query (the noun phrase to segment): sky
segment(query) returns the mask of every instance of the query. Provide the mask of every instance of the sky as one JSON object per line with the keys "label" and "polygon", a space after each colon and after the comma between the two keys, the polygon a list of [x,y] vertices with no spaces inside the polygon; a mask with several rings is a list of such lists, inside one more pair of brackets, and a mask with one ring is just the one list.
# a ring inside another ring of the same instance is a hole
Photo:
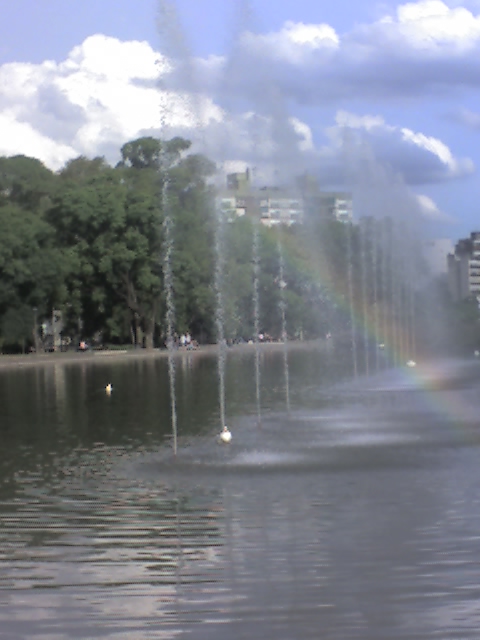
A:
{"label": "sky", "polygon": [[179,134],[193,141],[192,149],[207,154],[226,172],[250,167],[257,184],[286,183],[304,172],[315,177],[323,190],[347,188],[353,192],[355,215],[383,215],[392,211],[398,217],[413,211],[431,237],[458,239],[480,229],[480,0],[423,0],[415,2],[276,0],[18,0],[4,5],[0,25],[0,156],[22,154],[38,158],[55,171],[77,156],[102,156],[115,165],[123,143],[144,135],[171,137]]}

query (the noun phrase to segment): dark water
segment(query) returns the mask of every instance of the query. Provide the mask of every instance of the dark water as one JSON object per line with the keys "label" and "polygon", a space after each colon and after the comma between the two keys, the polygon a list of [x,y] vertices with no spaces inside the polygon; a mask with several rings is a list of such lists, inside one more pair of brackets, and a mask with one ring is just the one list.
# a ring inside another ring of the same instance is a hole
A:
{"label": "dark water", "polygon": [[[178,361],[179,457],[174,463],[170,451],[167,369],[165,360],[56,366],[0,373],[0,636],[1,640],[87,638],[304,639],[478,639],[480,624],[480,366],[476,362],[442,361],[412,370],[404,369],[353,382],[344,381],[334,359],[313,350],[290,353],[291,414],[286,416],[282,352],[262,355],[262,426],[257,426],[253,353],[229,356],[227,364],[227,416],[234,437],[230,447],[216,444],[219,417],[215,359],[190,354]],[[109,398],[102,389],[110,381],[115,389]]]}

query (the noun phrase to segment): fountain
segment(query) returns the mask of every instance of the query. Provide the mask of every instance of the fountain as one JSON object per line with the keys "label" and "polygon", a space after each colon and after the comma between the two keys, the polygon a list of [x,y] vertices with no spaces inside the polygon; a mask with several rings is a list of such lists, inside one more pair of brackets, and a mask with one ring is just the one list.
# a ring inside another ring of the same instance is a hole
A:
{"label": "fountain", "polygon": [[174,246],[173,233],[174,224],[170,204],[169,194],[170,178],[170,165],[166,134],[170,112],[170,106],[167,98],[161,102],[160,113],[161,128],[164,138],[161,142],[159,164],[159,178],[161,182],[161,206],[163,213],[163,264],[164,286],[166,305],[165,321],[166,327],[166,343],[168,354],[169,393],[170,402],[173,456],[177,455],[178,440],[176,396],[175,343],[175,308],[172,259]]}
{"label": "fountain", "polygon": [[346,223],[347,227],[347,273],[348,295],[348,299],[350,314],[351,349],[352,359],[352,369],[353,377],[357,378],[358,374],[357,351],[356,326],[354,293],[353,288],[353,263],[352,240],[352,225],[350,221]]}
{"label": "fountain", "polygon": [[253,301],[254,323],[255,366],[255,391],[257,415],[257,422],[260,427],[261,424],[261,396],[260,373],[260,351],[259,346],[260,324],[260,302],[259,289],[260,267],[259,240],[260,242],[259,231],[259,222],[254,221],[252,227],[253,236],[252,241],[253,267]]}
{"label": "fountain", "polygon": [[177,456],[177,420],[175,380],[175,352],[176,348],[174,336],[175,308],[174,304],[173,283],[172,260],[173,243],[172,228],[173,222],[170,213],[168,202],[168,178],[166,174],[162,188],[162,194],[164,213],[164,220],[163,224],[164,234],[164,263],[163,261],[166,304],[166,326],[170,399],[172,430],[172,436],[173,440],[172,444],[174,456]]}
{"label": "fountain", "polygon": [[278,264],[278,284],[280,295],[279,306],[281,321],[281,339],[283,346],[284,378],[285,384],[285,396],[287,413],[289,416],[291,411],[290,402],[290,388],[289,373],[288,350],[288,336],[286,316],[286,306],[285,291],[287,284],[285,280],[284,269],[284,259],[280,225],[278,225],[278,233],[277,246],[279,263]]}
{"label": "fountain", "polygon": [[[371,154],[359,169],[352,160],[357,142],[346,131],[344,135],[343,159],[348,182],[355,188],[367,184],[378,201],[376,205],[368,202],[371,223],[363,225],[357,234],[353,221],[348,221],[345,227],[346,255],[346,301],[348,305],[352,378],[380,371],[380,362],[386,366],[404,363],[414,355],[415,307],[413,288],[405,282],[413,276],[405,239],[399,244],[396,223],[390,216],[390,190],[398,192],[399,185],[375,160]],[[227,97],[223,102],[222,118],[225,126],[237,126],[241,121],[246,136],[244,165],[253,162],[262,175],[277,185],[293,177],[292,171],[300,169],[290,159],[295,143],[284,99],[279,94],[270,77],[266,73],[262,94],[250,98],[252,110],[246,116],[244,99],[227,109],[227,102],[234,100],[227,89],[235,80],[237,67],[241,62],[234,42],[231,55],[224,69],[223,92]],[[175,4],[161,1],[164,35],[168,41],[168,50],[180,69],[180,79],[175,80],[183,87],[196,133],[195,145],[218,160],[217,184],[224,182],[230,155],[230,142],[227,135],[220,139],[205,135],[204,105],[201,88],[197,84],[193,57],[189,53],[175,13]],[[217,199],[212,215],[215,220],[215,266],[214,270],[215,320],[220,427],[226,424],[226,401],[227,325],[225,292],[227,277],[225,212]],[[175,313],[172,266],[173,236],[173,221],[168,214],[168,178],[162,190],[165,214],[164,227],[164,257],[165,293],[167,304],[166,321],[174,453],[177,447],[177,420],[175,398],[175,355],[174,351]],[[259,426],[262,420],[260,349],[260,277],[261,273],[259,219],[252,222],[252,289],[255,397],[256,418]],[[278,265],[278,310],[280,322],[280,337],[283,347],[283,370],[286,411],[291,414],[289,348],[287,320],[287,285],[285,275],[285,257],[280,219],[276,221]],[[382,352],[380,345],[387,347]],[[393,218],[398,214],[392,210]]]}
{"label": "fountain", "polygon": [[365,225],[360,228],[360,256],[361,278],[362,300],[362,307],[364,330],[363,336],[364,348],[364,364],[365,374],[368,375],[370,370],[369,363],[369,350],[368,315],[368,306],[367,283],[368,272],[367,269],[368,265],[367,256],[367,230]]}
{"label": "fountain", "polygon": [[225,260],[224,235],[225,217],[221,207],[216,206],[216,211],[217,214],[216,219],[217,224],[216,229],[215,252],[216,256],[215,273],[215,286],[216,302],[215,321],[217,336],[217,362],[219,389],[220,417],[220,423],[223,428],[226,424],[225,409],[225,381],[226,347],[223,293]]}
{"label": "fountain", "polygon": [[[175,180],[165,149],[161,162],[163,226],[162,267],[165,285],[167,359],[127,357],[94,365],[11,367],[0,376],[3,439],[0,453],[2,590],[1,626],[8,637],[93,637],[97,636],[239,638],[256,637],[297,638],[433,638],[478,635],[477,537],[478,515],[472,504],[476,496],[478,424],[478,362],[436,366],[430,371],[380,370],[395,363],[415,367],[416,275],[413,221],[381,202],[377,209],[374,197],[392,183],[376,168],[366,226],[338,226],[339,280],[331,279],[331,295],[346,314],[341,317],[350,349],[337,379],[335,359],[320,342],[296,345],[289,337],[297,331],[292,300],[296,294],[289,242],[299,230],[263,229],[258,219],[245,226],[245,305],[254,334],[254,346],[229,350],[229,221],[219,204],[209,212],[216,228],[207,270],[213,274],[211,286],[215,349],[201,354],[177,353],[174,337],[181,306],[175,300],[175,251],[179,251]],[[259,334],[266,326],[267,301],[280,342],[260,359]],[[317,246],[300,257],[321,272]],[[221,447],[211,435],[218,416],[219,397],[221,429],[228,422],[233,431],[215,429]],[[174,458],[165,443],[171,421]],[[115,388],[107,399],[102,387],[110,379]]]}
{"label": "fountain", "polygon": [[372,267],[373,293],[374,323],[375,355],[375,369],[377,373],[379,369],[379,356],[380,334],[379,300],[378,289],[379,289],[378,282],[378,230],[376,222],[372,227],[371,254]]}

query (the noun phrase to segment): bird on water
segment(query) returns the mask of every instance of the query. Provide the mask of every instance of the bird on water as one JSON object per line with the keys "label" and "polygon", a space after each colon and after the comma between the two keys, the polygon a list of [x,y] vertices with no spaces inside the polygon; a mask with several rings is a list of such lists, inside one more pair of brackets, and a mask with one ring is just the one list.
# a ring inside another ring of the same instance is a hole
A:
{"label": "bird on water", "polygon": [[220,440],[224,443],[230,443],[232,438],[232,435],[227,426],[225,426],[220,434]]}

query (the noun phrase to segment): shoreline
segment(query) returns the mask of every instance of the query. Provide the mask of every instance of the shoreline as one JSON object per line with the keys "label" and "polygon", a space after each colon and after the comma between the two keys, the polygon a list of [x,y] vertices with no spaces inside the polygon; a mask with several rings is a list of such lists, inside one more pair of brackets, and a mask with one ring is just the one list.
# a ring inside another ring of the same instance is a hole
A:
{"label": "shoreline", "polygon": [[[167,349],[156,348],[152,350],[138,349],[123,349],[82,352],[70,352],[36,353],[8,355],[0,355],[0,371],[44,366],[82,364],[103,364],[107,362],[124,362],[131,360],[164,359],[169,356]],[[258,347],[261,351],[270,350],[283,350],[286,346],[280,342],[264,342],[257,345],[253,343],[237,344],[227,347],[227,353],[253,351]],[[198,346],[198,348],[189,350],[181,347],[174,352],[175,358],[190,356],[195,357],[216,354],[219,346],[215,344]],[[287,349],[310,349],[314,346],[325,346],[325,340],[318,339],[310,341],[293,341],[287,343]]]}

